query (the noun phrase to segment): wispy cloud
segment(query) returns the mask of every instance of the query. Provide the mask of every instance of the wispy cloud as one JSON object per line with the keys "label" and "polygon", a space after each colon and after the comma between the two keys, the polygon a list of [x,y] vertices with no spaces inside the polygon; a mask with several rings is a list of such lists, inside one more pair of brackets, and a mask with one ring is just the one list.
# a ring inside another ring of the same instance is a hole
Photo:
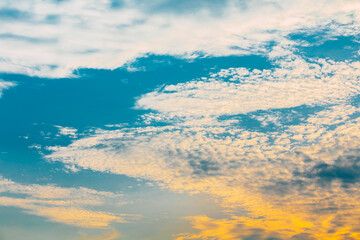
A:
{"label": "wispy cloud", "polygon": [[0,205],[5,206],[11,206],[21,208],[27,213],[45,217],[52,221],[88,228],[107,228],[111,222],[125,222],[137,216],[122,214],[117,214],[106,212],[90,210],[85,209],[89,206],[100,206],[111,203],[113,201],[117,201],[117,205],[121,201],[125,202],[122,195],[109,192],[96,191],[91,189],[83,188],[64,188],[51,185],[27,185],[16,183],[8,179],[0,178]]}

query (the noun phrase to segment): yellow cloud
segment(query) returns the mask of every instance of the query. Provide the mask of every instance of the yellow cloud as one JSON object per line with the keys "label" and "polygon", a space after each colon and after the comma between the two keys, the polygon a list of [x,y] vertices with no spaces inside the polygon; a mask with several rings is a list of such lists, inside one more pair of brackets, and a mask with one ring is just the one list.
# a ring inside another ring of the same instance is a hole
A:
{"label": "yellow cloud", "polygon": [[216,219],[210,218],[204,215],[198,215],[200,216],[187,217],[195,229],[199,230],[199,233],[195,234],[180,234],[176,236],[175,240],[184,240],[193,239],[210,240],[214,239],[221,240],[235,240],[244,239],[248,237],[255,236],[257,240],[266,239],[270,237],[276,237],[278,238],[282,236],[275,232],[267,231],[263,229],[259,228],[252,228],[245,225],[242,222],[235,219]]}
{"label": "yellow cloud", "polygon": [[52,221],[60,222],[65,224],[74,225],[87,228],[108,228],[109,222],[119,222],[121,223],[128,222],[120,216],[110,213],[104,212],[90,211],[82,209],[70,208],[62,208],[51,207],[47,208],[38,208],[33,212],[37,215],[48,217]]}

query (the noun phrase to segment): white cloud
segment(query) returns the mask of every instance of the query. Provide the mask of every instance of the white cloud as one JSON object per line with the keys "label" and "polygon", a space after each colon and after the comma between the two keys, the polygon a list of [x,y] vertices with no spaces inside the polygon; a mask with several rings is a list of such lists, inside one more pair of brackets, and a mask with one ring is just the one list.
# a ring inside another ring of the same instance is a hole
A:
{"label": "white cloud", "polygon": [[[144,95],[137,100],[137,108],[148,109],[158,112],[143,115],[143,119],[146,124],[163,121],[170,125],[161,127],[150,126],[133,128],[122,126],[120,130],[97,130],[93,136],[80,139],[65,147],[49,147],[53,152],[46,158],[63,162],[73,169],[78,167],[144,178],[170,184],[174,180],[174,176],[187,179],[193,174],[225,174],[234,168],[242,170],[242,181],[261,179],[252,177],[259,171],[274,170],[271,175],[264,175],[265,178],[288,178],[290,172],[298,167],[303,168],[305,162],[297,162],[296,151],[306,153],[311,158],[331,162],[350,148],[354,150],[357,143],[356,139],[351,141],[346,140],[350,135],[357,136],[356,128],[358,119],[351,119],[350,116],[359,110],[348,103],[351,97],[360,94],[360,62],[337,62],[321,59],[317,60],[311,59],[305,60],[291,53],[277,60],[279,67],[269,70],[250,70],[243,68],[224,69],[201,80],[165,86],[162,90],[154,91]],[[288,114],[279,112],[274,116],[271,112],[260,115],[253,114],[258,110],[265,110],[291,108],[304,105],[311,107],[322,105],[325,109],[311,115],[306,119],[304,115],[297,125],[281,126],[278,119],[286,119]],[[244,114],[260,121],[265,126],[270,122],[276,123],[279,131],[271,132],[264,132],[237,127],[240,121],[230,115]],[[330,151],[336,149],[337,154],[326,152],[327,157],[322,154],[326,148]],[[229,115],[228,120],[218,120],[222,115]],[[282,162],[281,158],[295,159],[286,163]],[[338,144],[330,143],[334,138]],[[354,129],[350,133],[344,129]],[[335,126],[328,130],[330,124]],[[269,164],[268,159],[274,160]],[[288,173],[283,172],[287,168]]]}
{"label": "white cloud", "polygon": [[10,82],[4,81],[0,79],[0,98],[2,95],[3,90],[5,90],[11,87],[17,86],[16,85],[16,84],[12,82]]}
{"label": "white cloud", "polygon": [[[91,1],[78,0],[58,1],[45,0],[17,1],[1,1],[0,8],[4,16],[0,19],[2,26],[0,33],[0,71],[51,77],[60,77],[71,76],[74,69],[81,68],[99,68],[114,69],[146,53],[165,54],[187,57],[199,52],[209,55],[221,56],[266,51],[262,46],[269,41],[282,41],[284,36],[299,29],[328,27],[335,34],[357,34],[360,20],[358,2],[354,0],[344,1],[319,0],[315,3],[309,0],[288,1],[284,0],[269,1],[265,0],[240,1],[232,0],[223,2],[221,7],[210,9],[204,4],[192,12],[183,13],[177,10],[176,5],[172,10],[160,9],[164,1],[157,1],[150,4],[143,1],[125,1],[121,8],[111,8],[111,0]],[[176,3],[168,2],[168,7]],[[9,9],[13,12],[12,18]]]}
{"label": "white cloud", "polygon": [[69,127],[55,126],[56,127],[59,129],[59,133],[60,135],[69,136],[73,138],[76,138],[77,136],[77,132],[78,130],[74,128]]}
{"label": "white cloud", "polygon": [[359,79],[360,75],[360,62],[349,63],[320,60],[310,63],[298,57],[294,57],[289,60],[279,61],[280,67],[273,70],[266,70],[260,71],[256,69],[250,72],[244,68],[225,69],[205,80],[198,80],[165,87],[161,90],[149,93],[138,100],[137,107],[144,109],[151,109],[174,116],[214,116],[244,114],[255,111],[282,108],[289,108],[304,105],[318,105],[342,102],[355,95],[360,93]]}

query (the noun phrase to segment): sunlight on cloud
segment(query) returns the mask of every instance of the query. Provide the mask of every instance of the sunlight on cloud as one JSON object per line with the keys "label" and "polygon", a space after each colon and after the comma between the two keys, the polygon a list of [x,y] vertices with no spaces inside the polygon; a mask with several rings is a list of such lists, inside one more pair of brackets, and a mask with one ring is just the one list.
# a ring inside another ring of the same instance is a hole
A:
{"label": "sunlight on cloud", "polygon": [[[178,192],[205,193],[214,197],[228,215],[230,219],[214,219],[204,216],[196,216],[187,218],[199,232],[198,234],[183,233],[177,239],[245,239],[253,234],[262,239],[273,236],[282,239],[332,239],[359,237],[357,226],[360,206],[357,200],[360,195],[357,178],[359,161],[358,156],[360,138],[358,108],[350,104],[352,97],[359,95],[359,62],[337,62],[321,59],[303,59],[291,53],[277,59],[278,67],[263,71],[238,68],[224,69],[205,78],[175,85],[169,85],[144,95],[137,100],[137,108],[153,110],[152,114],[144,114],[143,119],[148,126],[130,128],[126,127],[116,130],[97,130],[94,135],[76,140],[71,145],[49,147],[53,152],[45,157],[50,160],[63,162],[71,169],[89,169],[120,174],[155,181],[162,187]],[[238,116],[246,116],[262,123],[262,129],[245,129]],[[296,109],[302,107],[319,109],[308,114]],[[238,216],[234,213],[241,208],[249,213]],[[157,122],[165,122],[165,126],[151,125]],[[299,121],[291,123],[291,114]],[[270,129],[265,128],[270,124],[275,126]]]}
{"label": "sunlight on cloud", "polygon": [[358,12],[360,7],[357,1],[325,0],[315,2],[308,0],[287,1],[283,0],[270,1],[262,0],[242,1],[234,0],[224,1],[211,9],[207,8],[209,3],[200,4],[197,8],[187,7],[185,0],[183,9],[197,9],[192,12],[182,12],[174,4],[174,8],[165,8],[172,5],[169,1],[125,1],[118,6],[111,0],[97,1],[72,0],[64,1],[43,0],[39,1],[13,1],[8,0],[0,2],[0,10],[3,16],[0,20],[2,24],[0,35],[0,71],[55,78],[73,76],[74,70],[80,68],[97,68],[112,69],[122,66],[138,57],[149,53],[158,54],[166,54],[188,58],[196,57],[199,53],[203,55],[226,56],[234,54],[266,53],[265,44],[271,41],[281,42],[288,33],[309,28],[316,29],[328,28],[333,34],[349,35],[357,33],[360,20]]}
{"label": "sunlight on cloud", "polygon": [[[50,185],[27,185],[19,184],[4,178],[0,178],[0,193],[4,196],[0,196],[0,206],[9,206],[21,208],[27,213],[45,217],[52,221],[88,228],[107,228],[111,222],[128,222],[128,219],[133,219],[138,217],[134,215],[118,214],[89,210],[84,209],[88,206],[101,206],[112,201],[116,201],[119,205],[119,199],[123,198],[122,194],[118,194],[107,192],[97,191],[85,188],[63,188]],[[6,195],[11,193],[11,197]],[[123,204],[127,203],[123,200]]]}
{"label": "sunlight on cloud", "polygon": [[193,217],[189,217],[187,218],[193,225],[195,229],[199,230],[200,234],[180,234],[175,238],[176,240],[197,239],[202,239],[207,240],[214,239],[226,239],[230,240],[241,239],[255,239],[259,240],[272,239],[279,239],[283,236],[275,232],[267,232],[260,228],[250,228],[242,224],[242,222],[235,219],[212,219],[206,216],[195,216]]}
{"label": "sunlight on cloud", "polygon": [[[329,230],[336,230],[337,234],[343,228],[336,225],[336,218],[340,218],[346,228],[357,227],[355,217],[360,206],[352,197],[360,194],[356,189],[357,184],[353,184],[346,188],[337,183],[339,179],[334,178],[334,183],[330,184],[329,190],[314,183],[314,179],[306,177],[306,172],[310,172],[323,163],[335,165],[340,156],[352,153],[350,148],[358,146],[359,142],[358,118],[355,122],[341,126],[333,131],[326,132],[314,138],[313,133],[301,128],[290,128],[285,135],[281,134],[270,141],[270,136],[245,132],[241,134],[231,135],[222,139],[217,136],[207,136],[212,129],[204,129],[196,134],[185,132],[179,133],[175,130],[168,134],[161,133],[167,129],[160,129],[148,132],[144,129],[147,135],[156,135],[146,138],[136,137],[136,141],[121,137],[117,132],[109,132],[96,137],[103,138],[94,145],[70,146],[66,148],[61,148],[50,157],[56,160],[61,160],[68,164],[75,164],[80,167],[116,173],[158,181],[160,185],[179,192],[187,191],[193,193],[204,192],[221,199],[221,205],[226,209],[244,208],[252,213],[240,220],[243,224],[285,234],[299,234],[303,231],[310,233],[323,234],[329,239],[333,234],[325,234]],[[294,177],[295,172],[305,172],[298,179]],[[322,206],[310,205],[314,201],[323,202]],[[97,144],[108,147],[96,150]],[[270,190],[267,194],[262,192],[267,186]],[[292,145],[287,140],[296,139]],[[341,208],[344,204],[352,208]],[[323,214],[311,215],[317,211]],[[302,150],[310,155],[302,155]],[[274,140],[277,144],[269,144]],[[300,147],[305,144],[310,147]],[[305,140],[299,142],[300,137]],[[327,149],[335,151],[329,153]],[[299,187],[295,184],[299,180]],[[285,194],[283,198],[278,195]],[[334,222],[330,221],[334,217]]]}
{"label": "sunlight on cloud", "polygon": [[[53,98],[49,102],[30,113],[36,121],[23,123],[20,130],[30,132],[12,139],[1,154],[11,157],[6,148],[24,144],[28,152],[42,154],[43,160],[62,163],[69,171],[91,170],[85,173],[91,175],[96,171],[139,179],[155,188],[149,190],[139,183],[137,189],[122,183],[129,195],[138,201],[127,209],[149,213],[157,212],[140,224],[120,232],[112,230],[112,225],[138,220],[142,215],[118,213],[118,206],[129,203],[123,194],[80,187],[62,187],[54,185],[22,184],[0,177],[0,207],[16,207],[28,214],[39,216],[50,221],[96,231],[96,235],[83,234],[78,240],[109,240],[122,238],[144,224],[148,229],[166,222],[162,231],[168,233],[175,223],[179,234],[172,235],[175,240],[300,239],[360,239],[360,102],[360,66],[359,55],[360,3],[356,0],[293,0],[215,0],[211,1],[129,0],[5,0],[0,2],[0,72],[10,79],[29,79],[23,75],[52,78],[79,77],[77,70],[86,68],[105,69],[127,68],[128,72],[120,70],[114,76],[104,71],[80,70],[82,74],[98,72],[82,96],[78,91],[82,85],[58,100],[51,91],[64,92],[69,85],[48,85],[41,79],[34,80],[24,92],[24,99],[34,96],[29,89],[44,89],[42,99]],[[173,199],[159,200],[163,195],[152,197],[162,190],[186,194],[204,194],[216,203],[216,213],[191,206],[191,210],[175,209],[176,216],[183,216],[175,220],[170,210],[159,211],[167,201],[174,203]],[[162,55],[194,60],[196,64],[179,61],[175,71],[171,68],[137,75],[129,72],[136,71],[142,56]],[[262,59],[255,69],[236,66],[252,66],[254,59],[245,65],[229,59],[232,64],[200,63],[200,57],[252,55]],[[38,140],[31,127],[41,122],[57,128],[56,134],[48,134],[44,142],[25,143]],[[99,84],[114,86],[114,93],[120,95],[126,92],[122,98],[103,98],[105,88],[90,96]],[[71,108],[73,113],[84,106],[94,119],[87,121],[80,110],[76,118],[63,109]],[[308,54],[315,49],[326,52],[325,42],[332,44],[336,57],[332,58],[330,54]],[[0,94],[18,84],[0,79]],[[103,112],[98,110],[106,101],[120,99],[127,103],[113,101]],[[138,76],[149,76],[151,83],[135,82]],[[119,77],[119,81],[96,82],[110,76]],[[6,123],[20,119],[21,108]],[[116,119],[106,122],[114,116],[129,122],[115,123]],[[118,82],[127,86],[117,93]],[[121,78],[121,74],[128,76],[137,84]],[[52,113],[39,114],[41,110],[50,108]],[[95,97],[90,105],[87,97]],[[161,80],[152,82],[154,75]],[[104,129],[98,128],[101,123],[105,124]],[[141,208],[154,208],[151,212]],[[102,187],[112,180],[105,180]],[[348,47],[346,54],[340,52]],[[96,127],[89,129],[92,122]]]}

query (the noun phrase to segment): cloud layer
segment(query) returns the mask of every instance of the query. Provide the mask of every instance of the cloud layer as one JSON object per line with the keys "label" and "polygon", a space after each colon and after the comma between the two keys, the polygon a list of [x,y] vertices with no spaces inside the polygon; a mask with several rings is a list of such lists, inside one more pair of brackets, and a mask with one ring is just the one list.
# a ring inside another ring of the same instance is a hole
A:
{"label": "cloud layer", "polygon": [[298,30],[327,28],[334,34],[348,35],[357,33],[359,24],[359,4],[356,0],[342,1],[319,0],[315,4],[309,0],[288,1],[284,0],[269,1],[263,0],[240,1],[236,0],[221,1],[182,1],[178,3],[174,1],[120,1],[114,0],[90,1],[78,0],[58,1],[48,0],[14,1],[7,0],[0,3],[1,19],[0,43],[2,47],[0,51],[0,71],[57,78],[71,76],[77,68],[97,68],[114,69],[147,53],[166,54],[191,58],[198,54],[207,55],[224,56],[234,54],[263,53],[267,51],[264,46],[269,42],[283,41],[286,35]]}

